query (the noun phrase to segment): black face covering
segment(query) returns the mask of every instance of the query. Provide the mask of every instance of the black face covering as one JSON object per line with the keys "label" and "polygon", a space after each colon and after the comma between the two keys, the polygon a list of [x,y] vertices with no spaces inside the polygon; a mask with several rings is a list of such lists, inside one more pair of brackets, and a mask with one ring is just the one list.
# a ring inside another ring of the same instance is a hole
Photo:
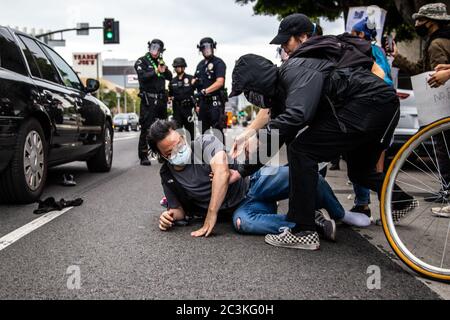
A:
{"label": "black face covering", "polygon": [[428,34],[428,29],[426,25],[426,23],[423,24],[415,27],[415,30],[418,35],[423,38],[427,36]]}
{"label": "black face covering", "polygon": [[266,108],[264,96],[263,95],[253,91],[247,91],[249,92],[245,92],[244,94],[247,100],[252,104],[258,107],[262,108]]}

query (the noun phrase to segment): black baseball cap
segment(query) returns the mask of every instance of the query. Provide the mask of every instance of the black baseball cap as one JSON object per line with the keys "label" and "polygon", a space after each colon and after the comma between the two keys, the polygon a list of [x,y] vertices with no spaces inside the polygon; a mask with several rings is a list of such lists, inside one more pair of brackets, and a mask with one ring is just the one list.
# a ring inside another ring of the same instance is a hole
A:
{"label": "black baseball cap", "polygon": [[301,35],[299,34],[304,33],[313,32],[314,28],[314,25],[306,15],[297,13],[298,14],[293,14],[288,16],[281,21],[277,36],[269,43],[279,45],[286,43],[290,38],[292,36]]}

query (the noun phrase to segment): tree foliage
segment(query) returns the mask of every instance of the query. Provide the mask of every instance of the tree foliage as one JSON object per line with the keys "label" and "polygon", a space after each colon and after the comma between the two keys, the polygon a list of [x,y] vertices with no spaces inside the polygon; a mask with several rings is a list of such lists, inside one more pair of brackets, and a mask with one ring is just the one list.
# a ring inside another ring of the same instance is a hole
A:
{"label": "tree foliage", "polygon": [[345,21],[350,7],[359,6],[377,5],[382,8],[388,11],[385,31],[390,32],[395,31],[399,40],[411,39],[415,36],[414,32],[412,14],[418,11],[420,7],[427,3],[442,2],[446,4],[450,9],[450,0],[436,0],[432,1],[420,0],[374,0],[370,1],[358,0],[234,0],[241,5],[253,4],[253,9],[256,15],[274,15],[279,17],[280,19],[292,13],[304,13],[313,19],[324,18],[333,21],[344,15]]}

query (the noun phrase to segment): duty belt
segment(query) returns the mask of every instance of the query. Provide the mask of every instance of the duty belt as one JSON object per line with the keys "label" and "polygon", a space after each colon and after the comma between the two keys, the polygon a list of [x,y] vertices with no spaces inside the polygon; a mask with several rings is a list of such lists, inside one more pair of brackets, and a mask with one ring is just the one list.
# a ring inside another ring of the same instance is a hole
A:
{"label": "duty belt", "polygon": [[185,106],[192,106],[194,103],[192,99],[184,99],[182,100],[174,100],[174,105],[180,105],[184,107]]}
{"label": "duty belt", "polygon": [[143,94],[147,96],[149,98],[153,99],[157,99],[161,100],[165,98],[166,96],[167,95],[160,93],[161,94],[151,93],[144,92]]}
{"label": "duty belt", "polygon": [[218,102],[216,101],[221,101],[221,97],[218,95],[209,95],[205,97],[205,100],[209,101],[213,101]]}

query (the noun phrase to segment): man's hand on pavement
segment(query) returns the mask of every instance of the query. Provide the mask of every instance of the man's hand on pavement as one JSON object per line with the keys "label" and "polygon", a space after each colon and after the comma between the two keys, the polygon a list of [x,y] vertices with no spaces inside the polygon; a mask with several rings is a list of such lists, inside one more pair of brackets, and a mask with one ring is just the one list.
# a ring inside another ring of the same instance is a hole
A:
{"label": "man's hand on pavement", "polygon": [[212,233],[215,226],[217,222],[217,214],[208,214],[205,220],[203,227],[197,231],[191,233],[191,236],[196,238],[205,237],[209,237]]}
{"label": "man's hand on pavement", "polygon": [[167,231],[173,227],[174,225],[174,216],[173,212],[167,211],[166,211],[160,216],[159,227],[161,231]]}

